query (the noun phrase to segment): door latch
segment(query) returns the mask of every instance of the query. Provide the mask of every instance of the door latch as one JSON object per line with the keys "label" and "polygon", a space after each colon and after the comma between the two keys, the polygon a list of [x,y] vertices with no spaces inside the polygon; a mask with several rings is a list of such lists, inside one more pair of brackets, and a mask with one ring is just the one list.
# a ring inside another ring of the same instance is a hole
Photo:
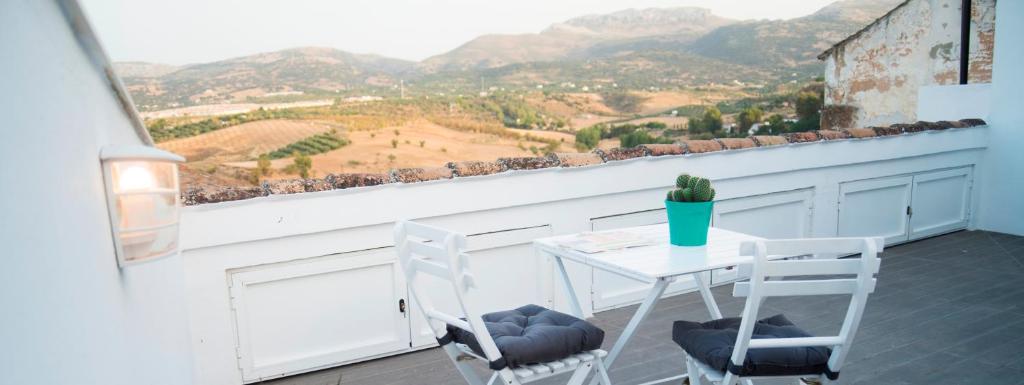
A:
{"label": "door latch", "polygon": [[404,313],[402,314],[406,313],[406,303],[404,299],[399,299],[398,304],[399,312]]}
{"label": "door latch", "polygon": [[913,214],[911,206],[907,206],[906,211],[907,216],[912,216]]}

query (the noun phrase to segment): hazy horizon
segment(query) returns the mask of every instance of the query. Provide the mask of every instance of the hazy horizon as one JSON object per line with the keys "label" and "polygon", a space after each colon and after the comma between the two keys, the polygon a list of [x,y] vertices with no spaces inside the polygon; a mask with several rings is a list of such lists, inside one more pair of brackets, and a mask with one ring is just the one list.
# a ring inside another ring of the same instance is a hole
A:
{"label": "hazy horizon", "polygon": [[786,19],[808,15],[829,4],[835,0],[610,0],[598,2],[575,0],[548,2],[541,0],[521,0],[512,4],[462,0],[446,0],[427,3],[413,0],[362,0],[340,3],[327,0],[301,0],[289,2],[285,8],[278,2],[267,0],[254,1],[230,0],[211,2],[188,0],[169,2],[154,0],[82,0],[82,5],[112,60],[119,62],[145,62],[176,65],[211,62],[230,58],[299,47],[327,47],[360,54],[371,54],[413,61],[419,61],[451,50],[481,35],[538,33],[552,24],[588,14],[605,14],[628,9],[690,7],[709,8],[715,15],[739,20],[754,19]]}

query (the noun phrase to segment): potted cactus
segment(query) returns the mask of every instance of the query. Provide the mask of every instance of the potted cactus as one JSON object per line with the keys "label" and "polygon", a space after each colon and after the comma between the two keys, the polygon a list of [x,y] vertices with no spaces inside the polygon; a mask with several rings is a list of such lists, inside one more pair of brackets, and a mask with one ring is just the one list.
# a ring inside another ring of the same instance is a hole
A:
{"label": "potted cactus", "polygon": [[666,207],[670,232],[670,243],[679,246],[701,246],[706,244],[715,193],[708,179],[700,177],[683,174],[677,177],[675,189],[668,192],[665,203]]}

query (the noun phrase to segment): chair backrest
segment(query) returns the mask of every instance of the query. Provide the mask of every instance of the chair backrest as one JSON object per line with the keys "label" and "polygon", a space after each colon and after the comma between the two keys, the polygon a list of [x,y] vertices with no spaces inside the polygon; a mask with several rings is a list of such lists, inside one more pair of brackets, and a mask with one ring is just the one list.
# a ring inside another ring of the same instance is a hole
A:
{"label": "chair backrest", "polygon": [[[754,260],[749,281],[736,283],[734,287],[734,296],[747,296],[741,323],[731,361],[733,365],[742,366],[748,349],[794,347],[827,346],[833,350],[827,365],[832,372],[838,373],[847,354],[862,317],[868,295],[874,291],[880,264],[878,256],[883,244],[882,240],[877,238],[815,238],[817,239],[763,240],[745,243],[741,249],[753,251]],[[850,302],[839,335],[818,337],[751,339],[760,306],[766,297],[795,296],[808,296],[813,295],[851,295]],[[790,260],[782,260],[775,257],[809,255],[845,255],[859,254],[861,258]]]}
{"label": "chair backrest", "polygon": [[[471,332],[479,343],[487,359],[492,362],[499,360],[501,355],[485,326],[482,316],[473,305],[483,299],[477,298],[476,281],[469,268],[469,255],[464,252],[466,243],[465,235],[440,228],[409,221],[397,221],[394,230],[395,245],[399,262],[405,274],[408,286],[415,302],[429,323],[437,339],[443,338],[447,332],[446,324]],[[427,290],[423,290],[424,279],[432,277],[448,283],[465,318],[444,312],[434,306]]]}

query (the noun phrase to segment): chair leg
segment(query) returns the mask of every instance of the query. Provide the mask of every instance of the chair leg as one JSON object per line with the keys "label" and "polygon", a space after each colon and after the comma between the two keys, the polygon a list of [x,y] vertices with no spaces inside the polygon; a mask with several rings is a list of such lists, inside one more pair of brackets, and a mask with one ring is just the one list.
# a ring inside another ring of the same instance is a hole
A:
{"label": "chair leg", "polygon": [[483,381],[470,365],[464,361],[460,361],[458,357],[460,356],[461,352],[451,343],[443,345],[443,349],[457,369],[469,385],[484,385]]}
{"label": "chair leg", "polygon": [[566,385],[582,385],[590,373],[592,372],[597,361],[596,360],[591,362],[580,363],[580,366],[575,370]]}
{"label": "chair leg", "polygon": [[721,380],[721,385],[736,385],[739,381],[739,380],[736,375],[730,372],[726,372],[724,377],[722,381]]}
{"label": "chair leg", "polygon": [[685,361],[687,368],[688,375],[687,380],[690,385],[703,385],[702,378],[701,380],[702,375],[690,356],[688,354],[684,354],[685,356]]}
{"label": "chair leg", "polygon": [[594,360],[594,366],[600,379],[602,385],[613,385],[609,377],[606,367],[605,367],[603,359],[599,358]]}
{"label": "chair leg", "polygon": [[511,369],[506,368],[497,372],[497,373],[501,380],[503,385],[521,385],[518,379],[512,371]]}

